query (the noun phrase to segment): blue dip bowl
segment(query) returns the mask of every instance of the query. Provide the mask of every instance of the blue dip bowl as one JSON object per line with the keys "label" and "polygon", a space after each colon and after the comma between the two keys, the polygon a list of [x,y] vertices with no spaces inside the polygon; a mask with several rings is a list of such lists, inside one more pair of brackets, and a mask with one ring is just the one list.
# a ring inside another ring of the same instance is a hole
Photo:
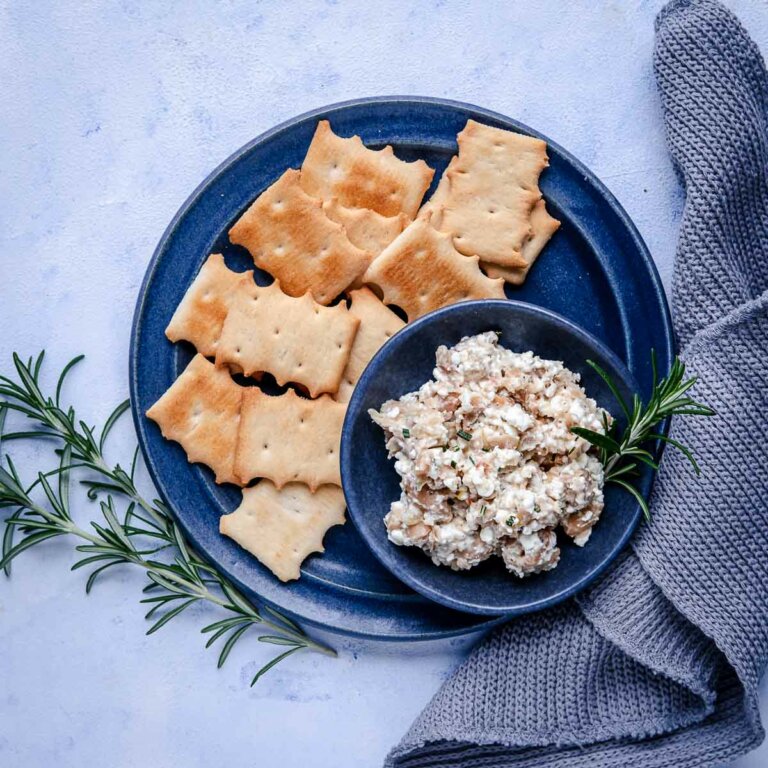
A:
{"label": "blue dip bowl", "polygon": [[[608,373],[627,402],[639,388],[622,362],[599,340],[560,315],[533,305],[509,300],[484,300],[459,303],[430,313],[402,329],[379,350],[364,372],[353,393],[343,428],[341,444],[341,475],[350,516],[368,546],[385,567],[411,588],[440,604],[469,613],[511,616],[539,610],[559,602],[578,592],[603,572],[624,547],[642,516],[640,506],[630,494],[615,485],[605,487],[605,509],[586,546],[577,548],[563,533],[557,533],[562,556],[556,569],[521,579],[508,572],[497,556],[468,571],[457,572],[435,564],[419,548],[396,546],[388,540],[383,517],[400,494],[399,478],[386,452],[384,431],[371,420],[367,409],[379,409],[384,402],[415,390],[432,377],[437,346],[457,344],[462,338],[492,330],[501,332],[500,344],[516,352],[531,350],[541,358],[559,360],[579,375],[586,393],[624,425],[620,406],[607,384],[586,362],[592,359]],[[652,481],[652,473],[646,469],[635,483],[647,499]]]}

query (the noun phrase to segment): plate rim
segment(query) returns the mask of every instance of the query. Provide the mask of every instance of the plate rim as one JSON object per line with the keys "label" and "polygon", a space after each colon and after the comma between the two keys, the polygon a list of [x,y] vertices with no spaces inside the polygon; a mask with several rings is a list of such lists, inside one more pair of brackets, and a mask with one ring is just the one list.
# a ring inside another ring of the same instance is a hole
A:
{"label": "plate rim", "polygon": [[[405,104],[416,106],[423,104],[467,112],[511,125],[530,135],[543,139],[584,176],[586,182],[598,191],[631,238],[648,272],[653,292],[662,311],[659,317],[670,361],[676,352],[676,342],[672,326],[670,307],[658,269],[638,229],[616,197],[590,169],[562,146],[545,135],[514,118],[468,102],[431,96],[382,95],[355,98],[318,106],[285,120],[260,134],[234,151],[210,171],[181,204],[160,237],[148,263],[139,288],[132,318],[129,343],[129,396],[133,423],[143,460],[155,489],[184,532],[189,537],[186,525],[169,502],[149,452],[144,430],[144,415],[138,408],[137,352],[143,312],[148,296],[148,290],[168,242],[185,216],[212,183],[228,168],[260,144],[306,120],[321,117],[331,118],[333,113],[349,108],[362,107],[374,104]],[[266,604],[305,624],[334,634],[362,639],[389,642],[420,642],[443,639],[485,632],[509,620],[507,615],[495,616],[472,625],[449,629],[390,633],[330,625],[320,620],[297,613],[257,593],[219,563],[213,562],[231,581],[248,594],[255,595],[258,603]]]}

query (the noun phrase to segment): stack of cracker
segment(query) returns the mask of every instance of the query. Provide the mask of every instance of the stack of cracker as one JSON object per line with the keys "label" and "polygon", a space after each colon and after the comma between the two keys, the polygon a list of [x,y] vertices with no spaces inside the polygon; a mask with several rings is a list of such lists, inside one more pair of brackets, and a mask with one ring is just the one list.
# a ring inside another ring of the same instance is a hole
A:
{"label": "stack of cracker", "polygon": [[[361,319],[343,303],[330,307],[317,303],[308,292],[298,298],[283,293],[277,281],[266,287],[255,284],[253,272],[237,273],[228,269],[221,254],[213,254],[207,259],[172,318],[166,332],[168,339],[193,343],[199,352],[181,375],[147,413],[159,425],[164,436],[181,444],[191,462],[201,462],[212,468],[216,481],[245,485],[258,477],[259,485],[245,490],[241,507],[221,519],[221,530],[254,554],[283,581],[300,577],[300,564],[311,551],[322,551],[322,540],[329,527],[344,522],[345,505],[340,486],[338,452],[345,405],[334,398],[359,367],[352,356]],[[242,386],[231,377],[234,372],[259,380],[267,372],[281,385],[292,384],[304,397],[291,388],[278,396],[268,395],[257,386]],[[264,525],[265,515],[273,521]]]}
{"label": "stack of cracker", "polygon": [[[537,180],[547,161],[544,142],[469,122],[459,137],[459,153],[445,173],[432,200],[418,210],[434,172],[422,161],[408,163],[397,158],[389,146],[377,152],[365,147],[359,137],[345,138],[335,135],[327,121],[320,121],[301,170],[289,169],[254,201],[229,231],[230,240],[248,249],[256,266],[275,278],[271,286],[257,286],[252,272],[231,272],[220,254],[209,255],[165,330],[170,341],[190,341],[198,353],[177,380],[146,414],[159,424],[163,436],[182,445],[190,462],[202,462],[213,470],[216,482],[244,486],[242,505],[221,519],[220,530],[250,552],[283,581],[299,578],[301,562],[312,552],[321,552],[328,528],[344,522],[345,503],[340,485],[339,444],[346,405],[362,372],[379,347],[405,324],[387,305],[397,306],[410,320],[445,305],[466,299],[504,296],[504,280],[520,282],[558,223],[546,213]],[[287,389],[279,396],[267,395],[257,384],[266,372]],[[249,387],[236,382],[233,373],[249,377]]]}
{"label": "stack of cracker", "polygon": [[549,215],[538,184],[541,173],[548,165],[546,143],[542,140],[481,124],[470,119],[457,137],[459,152],[452,159],[442,176],[435,192],[419,213],[419,218],[429,220],[437,229],[450,235],[457,249],[466,256],[477,256],[486,274],[493,278],[501,278],[515,285],[522,284],[534,262],[561,223]]}

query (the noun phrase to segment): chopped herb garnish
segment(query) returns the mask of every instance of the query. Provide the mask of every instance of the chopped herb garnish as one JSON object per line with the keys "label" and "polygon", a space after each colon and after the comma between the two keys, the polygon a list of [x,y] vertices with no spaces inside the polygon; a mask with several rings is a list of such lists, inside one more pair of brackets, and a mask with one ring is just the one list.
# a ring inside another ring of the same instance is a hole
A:
{"label": "chopped herb garnish", "polygon": [[452,448],[453,451],[459,451],[460,449],[461,448],[457,445]]}
{"label": "chopped herb garnish", "polygon": [[484,447],[482,448],[483,452],[490,452],[492,449],[489,447]]}
{"label": "chopped herb garnish", "polygon": [[500,330],[494,330],[492,331],[496,334],[497,338],[500,338],[502,335],[502,331]]}
{"label": "chopped herb garnish", "polygon": [[472,438],[472,434],[463,430],[458,430],[457,435],[461,438],[468,441]]}
{"label": "chopped herb garnish", "polygon": [[456,461],[452,460],[450,464],[451,464],[451,467],[455,469],[457,466],[457,465]]}
{"label": "chopped herb garnish", "polygon": [[516,519],[512,514],[511,516],[509,516],[505,522],[507,526],[512,527],[516,524],[517,520]]}
{"label": "chopped herb garnish", "polygon": [[472,456],[468,456],[469,460],[474,466],[476,463],[473,457]]}
{"label": "chopped herb garnish", "polygon": [[541,509],[539,505],[535,503],[533,507],[534,514],[541,514]]}
{"label": "chopped herb garnish", "polygon": [[402,433],[404,438],[409,438],[410,436],[410,430],[407,428],[403,428]]}
{"label": "chopped herb garnish", "polygon": [[487,510],[487,505],[483,505],[480,512],[481,515],[484,515],[486,510]]}

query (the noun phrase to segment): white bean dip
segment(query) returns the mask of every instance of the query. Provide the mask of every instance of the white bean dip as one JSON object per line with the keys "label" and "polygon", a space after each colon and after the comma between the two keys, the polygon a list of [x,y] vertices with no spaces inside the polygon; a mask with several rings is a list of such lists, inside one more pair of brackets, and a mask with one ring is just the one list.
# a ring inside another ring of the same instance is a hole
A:
{"label": "white bean dip", "polygon": [[438,347],[433,381],[368,413],[385,431],[387,448],[401,479],[402,494],[384,518],[389,538],[396,545],[421,547],[437,565],[446,565],[457,571],[472,568],[495,554],[502,558],[508,570],[520,577],[555,568],[560,557],[555,530],[558,526],[581,547],[586,543],[603,509],[603,468],[588,442],[569,431],[577,425],[603,434],[612,417],[589,398],[579,384],[580,377],[560,362],[540,359],[531,352],[515,353],[501,346],[495,331],[465,338],[452,348]]}

